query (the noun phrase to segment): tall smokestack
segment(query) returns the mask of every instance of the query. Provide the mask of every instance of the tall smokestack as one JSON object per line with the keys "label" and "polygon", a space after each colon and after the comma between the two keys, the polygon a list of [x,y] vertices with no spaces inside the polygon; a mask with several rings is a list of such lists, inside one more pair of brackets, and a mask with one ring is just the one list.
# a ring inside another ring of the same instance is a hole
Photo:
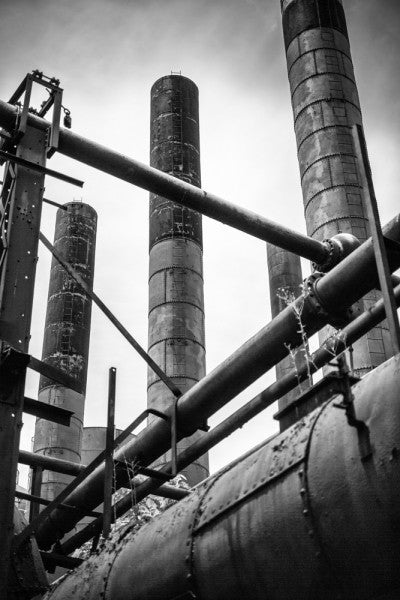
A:
{"label": "tall smokestack", "polygon": [[[291,301],[299,296],[302,277],[301,261],[299,256],[282,249],[272,244],[267,243],[267,252],[271,314],[274,319]],[[275,366],[276,378],[278,381],[295,367],[299,369],[302,367],[307,359],[306,348],[299,347]],[[312,380],[299,383],[298,387],[279,399],[278,404],[279,412],[286,408],[299,394],[307,389]],[[279,419],[281,431],[293,423],[296,419],[295,415],[291,414]]]}
{"label": "tall smokestack", "polygon": [[[205,349],[202,244],[202,221],[201,214],[150,193],[149,294],[149,354],[184,393],[205,375]],[[168,75],[155,82],[151,90],[151,114],[150,165],[199,187],[201,183],[200,173],[199,124],[198,89],[192,81],[179,75]],[[149,369],[148,378],[148,406],[164,410],[174,401],[174,396],[161,380]],[[194,485],[208,476],[208,455],[204,455],[184,472],[190,485]],[[198,432],[179,443],[181,448],[189,445],[202,434]]]}
{"label": "tall smokestack", "polygon": [[[362,122],[359,100],[354,75],[344,11],[341,0],[281,0],[283,28],[291,93],[307,229],[309,235],[322,241],[340,232],[352,233],[362,242],[369,236],[368,222],[363,204],[362,191],[357,172],[356,157],[351,134],[351,126]],[[354,346],[354,369],[361,376],[382,362],[391,354],[387,328],[383,325],[372,330]],[[362,308],[368,308],[376,299],[377,293],[372,292],[361,301]],[[327,335],[326,329],[322,337]]]}
{"label": "tall smokestack", "polygon": [[[44,377],[40,378],[38,400],[75,412],[68,427],[40,419],[36,421],[34,441],[34,452],[75,462],[80,462],[81,445],[87,373],[91,317],[91,301],[68,275],[58,262],[53,258],[51,269],[42,360],[66,371],[77,379],[81,389],[79,394]],[[65,205],[66,210],[61,209],[57,211],[54,245],[59,254],[68,261],[89,285],[93,286],[97,216],[93,208],[80,202],[73,202]],[[41,495],[45,498],[52,499],[60,493],[70,480],[70,476],[44,470]]]}

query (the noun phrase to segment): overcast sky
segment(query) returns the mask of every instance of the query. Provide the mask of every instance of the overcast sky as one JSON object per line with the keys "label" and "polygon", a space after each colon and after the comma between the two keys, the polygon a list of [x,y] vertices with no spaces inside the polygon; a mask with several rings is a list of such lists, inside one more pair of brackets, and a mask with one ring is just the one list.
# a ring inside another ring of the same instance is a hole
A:
{"label": "overcast sky", "polygon": [[[38,69],[61,80],[65,105],[71,110],[73,131],[148,164],[150,87],[157,78],[176,70],[196,82],[200,91],[200,112],[202,188],[305,233],[300,185],[281,27],[279,0],[2,0],[0,27],[0,98],[6,101],[27,72]],[[147,348],[148,193],[57,155],[47,165],[85,181],[83,191],[47,177],[45,196],[61,203],[81,198],[95,208],[99,215],[95,280],[94,289],[143,346]],[[399,212],[400,154],[399,0],[346,0],[345,7],[372,168],[383,223]],[[270,320],[265,244],[204,217],[204,254],[207,368],[208,372]],[[117,367],[117,426],[124,427],[146,406],[146,370],[142,361],[94,306],[93,314],[85,425],[105,425],[108,370],[111,365]],[[211,467],[213,471],[271,434],[278,427],[271,417],[277,407],[272,407],[211,452]],[[40,248],[30,353],[40,358],[47,295],[50,257]],[[272,371],[242,394],[211,420],[213,425],[274,380]],[[42,231],[53,240],[55,208],[44,206]],[[21,446],[30,450],[35,420],[26,415]],[[29,372],[26,394],[37,398],[38,377]],[[37,97],[37,107],[45,96]]]}

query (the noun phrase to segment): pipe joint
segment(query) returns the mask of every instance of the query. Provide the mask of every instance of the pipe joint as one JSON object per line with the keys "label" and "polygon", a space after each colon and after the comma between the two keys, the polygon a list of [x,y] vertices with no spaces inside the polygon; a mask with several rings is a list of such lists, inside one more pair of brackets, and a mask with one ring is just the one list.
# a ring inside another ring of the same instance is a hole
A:
{"label": "pipe joint", "polygon": [[321,272],[315,271],[314,273],[304,280],[304,289],[307,293],[307,299],[316,315],[329,324],[337,328],[343,327],[355,318],[352,309],[340,309],[340,304],[338,311],[333,312],[325,307],[323,302],[318,292],[318,283],[325,274]]}
{"label": "pipe joint", "polygon": [[330,270],[360,245],[360,241],[354,235],[347,233],[339,233],[332,237],[323,241],[324,244],[327,251],[327,256],[323,263],[317,264],[313,262],[313,267],[316,271],[325,273]]}

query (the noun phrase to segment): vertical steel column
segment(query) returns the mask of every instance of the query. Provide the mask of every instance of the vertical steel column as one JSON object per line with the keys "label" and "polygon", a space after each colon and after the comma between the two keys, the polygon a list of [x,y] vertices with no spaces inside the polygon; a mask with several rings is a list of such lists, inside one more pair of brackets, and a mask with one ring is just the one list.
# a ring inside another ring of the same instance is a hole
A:
{"label": "vertical steel column", "polygon": [[[351,133],[351,126],[362,122],[359,99],[354,75],[345,16],[341,0],[281,0],[283,28],[291,93],[307,229],[309,235],[319,240],[323,240],[341,232],[351,233],[363,241],[369,236],[368,220],[362,197],[361,184],[357,173],[356,156]],[[354,345],[354,369],[360,376],[382,362],[390,355],[390,342],[386,324],[384,324],[375,328]],[[367,308],[377,300],[377,292],[372,292],[359,303]],[[321,337],[326,337],[326,332]]]}
{"label": "vertical steel column", "polygon": [[[300,257],[296,255],[271,244],[267,244],[267,254],[269,282],[271,313],[272,318],[275,318],[290,302],[298,297],[301,291],[300,287],[302,282],[302,273]],[[277,382],[295,367],[299,372],[306,363],[306,349],[300,346],[276,365],[275,369]],[[279,411],[284,408],[302,392],[308,388],[311,382],[308,380],[298,384],[298,387],[289,392],[278,401]],[[280,422],[281,431],[286,428],[287,423]]]}
{"label": "vertical steel column", "polygon": [[[205,374],[204,310],[202,255],[202,223],[201,214],[151,193],[150,199],[149,314],[149,354],[184,393]],[[163,77],[154,84],[151,91],[151,138],[150,161],[152,166],[194,185],[200,187],[200,167],[198,89],[192,81],[182,76],[173,75]],[[174,401],[173,395],[153,372],[148,372],[148,406],[163,411]],[[200,459],[184,472],[191,486],[208,476],[208,455]],[[190,445],[201,433],[196,433],[193,437],[179,443],[180,448]]]}
{"label": "vertical steel column", "polygon": [[[59,263],[53,258],[51,270],[42,360],[61,368],[77,378],[81,389],[79,393],[41,376],[38,400],[73,411],[70,428],[65,426],[42,419],[36,421],[34,444],[34,452],[74,462],[80,462],[80,458],[89,345],[92,302],[69,276]],[[80,202],[65,204],[66,210],[59,209],[57,213],[54,245],[63,258],[69,262],[91,288],[93,285],[97,215],[93,208]],[[44,471],[41,496],[51,501],[60,493],[71,479],[68,475]]]}
{"label": "vertical steel column", "polygon": [[[8,168],[4,178],[5,182],[9,181],[12,188],[9,196],[6,189],[2,199],[2,219],[1,230],[2,238],[6,243],[2,250],[2,264],[0,278],[0,324],[1,356],[5,360],[1,368],[0,381],[0,536],[1,541],[0,556],[0,585],[5,599],[7,575],[13,531],[14,500],[24,393],[26,364],[7,364],[6,345],[10,345],[22,352],[27,353],[29,345],[32,308],[42,201],[44,186],[44,175],[25,167],[15,165]],[[28,127],[16,150],[16,155],[45,167],[46,132]],[[9,205],[5,205],[6,193]]]}
{"label": "vertical steel column", "polygon": [[114,438],[115,406],[116,380],[116,369],[112,366],[109,371],[108,407],[107,416],[106,447],[104,486],[103,523],[103,534],[104,538],[108,537],[111,529],[112,511],[113,480],[114,464],[113,458],[114,454],[113,446]]}

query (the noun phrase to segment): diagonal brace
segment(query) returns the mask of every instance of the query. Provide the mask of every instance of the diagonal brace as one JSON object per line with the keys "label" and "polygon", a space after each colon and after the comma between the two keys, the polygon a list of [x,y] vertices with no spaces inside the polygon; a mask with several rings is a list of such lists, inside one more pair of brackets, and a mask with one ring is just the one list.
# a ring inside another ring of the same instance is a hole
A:
{"label": "diagonal brace", "polygon": [[68,273],[70,276],[92,300],[97,306],[109,319],[118,330],[145,361],[148,365],[165,384],[176,397],[181,396],[181,391],[173,382],[162,370],[142,347],[133,337],[105,304],[101,300],[69,263],[63,259],[54,247],[40,231],[39,239]]}

